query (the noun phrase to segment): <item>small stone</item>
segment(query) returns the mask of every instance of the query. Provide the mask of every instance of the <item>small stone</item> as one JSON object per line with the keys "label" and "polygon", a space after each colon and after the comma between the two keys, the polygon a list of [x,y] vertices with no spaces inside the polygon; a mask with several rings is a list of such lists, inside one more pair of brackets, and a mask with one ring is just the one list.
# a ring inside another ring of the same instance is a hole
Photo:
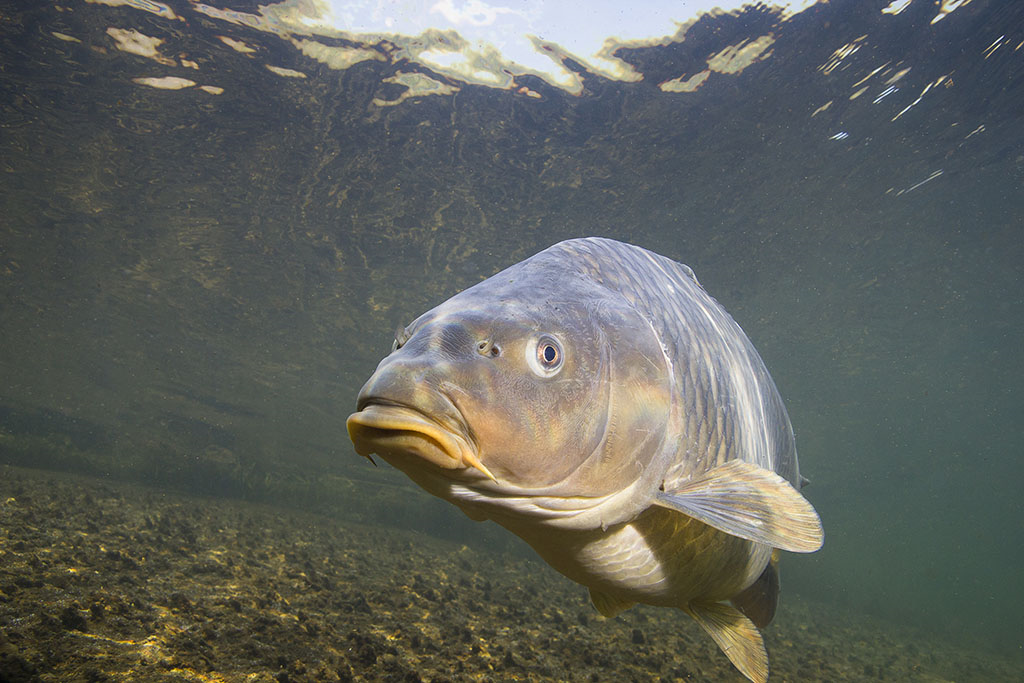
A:
{"label": "small stone", "polygon": [[59,617],[60,622],[66,630],[71,630],[86,631],[89,624],[76,608],[70,606],[63,609]]}

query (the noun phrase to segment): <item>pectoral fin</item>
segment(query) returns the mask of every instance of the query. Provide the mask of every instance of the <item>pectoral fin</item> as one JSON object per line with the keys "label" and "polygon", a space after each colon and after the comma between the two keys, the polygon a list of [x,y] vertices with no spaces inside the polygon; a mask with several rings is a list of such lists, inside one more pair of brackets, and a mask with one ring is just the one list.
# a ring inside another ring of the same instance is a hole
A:
{"label": "pectoral fin", "polygon": [[591,588],[589,591],[592,602],[601,615],[610,618],[614,617],[621,612],[633,606],[635,602],[626,601],[619,599],[597,590]]}
{"label": "pectoral fin", "polygon": [[657,494],[653,503],[690,516],[728,534],[792,552],[815,552],[823,543],[823,530],[819,517],[808,501],[788,482],[776,473],[751,463],[734,460],[715,468],[687,482],[679,489]]}
{"label": "pectoral fin", "polygon": [[732,606],[724,603],[706,603],[702,604],[692,604],[684,609],[712,638],[732,663],[742,674],[755,683],[766,683],[768,676],[768,658],[761,634],[751,621]]}

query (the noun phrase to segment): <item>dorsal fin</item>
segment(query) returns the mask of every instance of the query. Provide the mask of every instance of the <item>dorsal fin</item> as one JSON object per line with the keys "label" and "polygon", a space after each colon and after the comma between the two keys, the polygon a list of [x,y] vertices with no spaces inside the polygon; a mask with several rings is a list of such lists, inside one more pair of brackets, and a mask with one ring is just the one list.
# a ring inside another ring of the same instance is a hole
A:
{"label": "dorsal fin", "polygon": [[691,267],[685,264],[677,263],[677,264],[686,276],[690,279],[699,287],[703,290],[703,287],[699,281],[695,273]]}
{"label": "dorsal fin", "polygon": [[768,678],[768,658],[761,634],[751,621],[734,607],[724,603],[701,603],[690,605],[684,609],[713,639],[722,651],[742,674],[755,683],[766,683]]}
{"label": "dorsal fin", "polygon": [[754,583],[731,599],[732,604],[751,620],[759,628],[764,628],[772,621],[777,607],[780,587],[780,583],[777,565],[778,561],[778,551],[773,551],[771,559],[760,576]]}

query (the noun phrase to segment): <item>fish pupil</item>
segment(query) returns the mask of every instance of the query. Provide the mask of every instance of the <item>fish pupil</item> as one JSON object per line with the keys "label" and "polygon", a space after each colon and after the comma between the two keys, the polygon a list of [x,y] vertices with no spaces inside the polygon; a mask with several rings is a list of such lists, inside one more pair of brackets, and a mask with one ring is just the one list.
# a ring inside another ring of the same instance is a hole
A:
{"label": "fish pupil", "polygon": [[551,370],[561,363],[561,352],[558,346],[553,342],[549,340],[545,340],[537,347],[537,357],[540,364],[546,369]]}

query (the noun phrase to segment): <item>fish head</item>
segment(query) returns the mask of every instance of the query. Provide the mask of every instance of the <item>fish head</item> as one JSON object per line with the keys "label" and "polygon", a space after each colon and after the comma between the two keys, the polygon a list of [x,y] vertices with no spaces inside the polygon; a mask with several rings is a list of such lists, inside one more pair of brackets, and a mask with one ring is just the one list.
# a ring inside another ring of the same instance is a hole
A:
{"label": "fish head", "polygon": [[375,453],[432,492],[449,498],[454,484],[473,491],[477,499],[541,498],[577,501],[579,506],[619,493],[644,476],[664,446],[672,401],[668,360],[651,325],[618,294],[581,278],[557,277],[552,281],[494,277],[461,293],[417,319],[399,335],[392,353],[384,358],[358,395],[357,412],[348,418],[348,431],[358,453],[368,456]]}

